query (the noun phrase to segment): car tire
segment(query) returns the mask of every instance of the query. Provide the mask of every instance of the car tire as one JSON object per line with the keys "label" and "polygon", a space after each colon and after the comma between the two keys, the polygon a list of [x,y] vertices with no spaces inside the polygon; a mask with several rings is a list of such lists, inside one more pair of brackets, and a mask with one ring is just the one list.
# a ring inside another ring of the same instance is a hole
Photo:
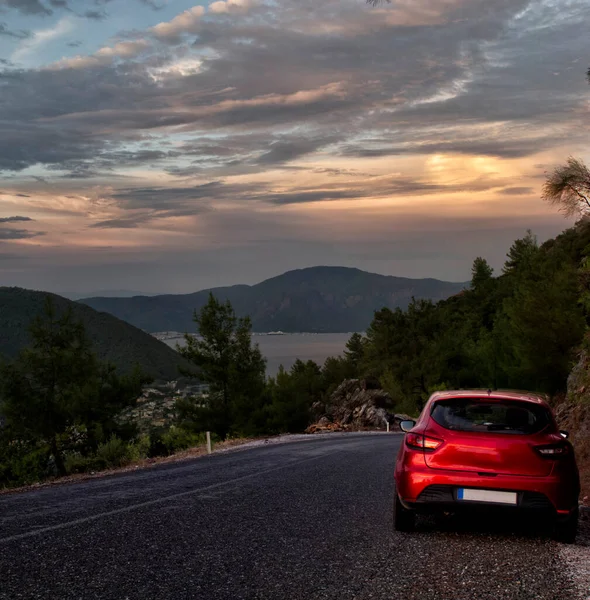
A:
{"label": "car tire", "polygon": [[574,543],[576,538],[578,526],[579,514],[578,508],[576,508],[565,521],[557,522],[555,528],[553,537],[557,541],[568,544]]}
{"label": "car tire", "polygon": [[398,494],[395,491],[394,507],[393,512],[394,530],[402,532],[409,532],[414,531],[416,518],[414,511],[405,508],[400,501]]}

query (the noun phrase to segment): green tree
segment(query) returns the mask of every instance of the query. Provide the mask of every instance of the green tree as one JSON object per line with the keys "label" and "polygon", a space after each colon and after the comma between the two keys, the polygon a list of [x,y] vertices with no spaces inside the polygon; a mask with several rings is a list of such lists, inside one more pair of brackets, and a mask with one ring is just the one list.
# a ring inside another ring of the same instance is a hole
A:
{"label": "green tree", "polygon": [[288,373],[281,364],[276,377],[269,380],[269,387],[271,398],[271,403],[268,409],[269,415],[269,428],[272,432],[281,433],[303,431],[309,423],[310,417],[309,409],[312,403],[309,392],[314,393],[313,383],[311,389],[307,387],[311,383],[306,380],[305,364],[302,371],[298,365],[297,370],[299,376],[292,371]]}
{"label": "green tree", "polygon": [[471,285],[472,289],[476,290],[484,289],[493,278],[493,269],[484,258],[478,257],[474,260],[472,268],[472,274]]}
{"label": "green tree", "polygon": [[324,394],[326,400],[331,394],[344,380],[358,377],[358,372],[348,360],[343,357],[340,356],[336,357],[327,357],[322,368],[322,374]]}
{"label": "green tree", "polygon": [[350,365],[353,373],[357,376],[359,375],[359,370],[363,360],[365,352],[365,341],[360,333],[353,333],[349,340],[347,342],[344,352],[344,356]]}
{"label": "green tree", "polygon": [[44,315],[35,318],[30,326],[31,346],[23,350],[13,362],[2,365],[0,369],[0,410],[13,437],[21,443],[43,443],[47,445],[60,475],[66,475],[63,453],[68,444],[69,434],[73,431],[87,431],[89,444],[95,446],[108,434],[116,429],[115,416],[124,407],[133,404],[146,380],[137,370],[129,377],[118,377],[113,366],[99,361],[93,351],[82,324],[74,320],[70,310],[58,317],[51,300],[47,299]]}
{"label": "green tree", "polygon": [[527,230],[527,235],[523,238],[515,241],[510,248],[507,254],[507,259],[503,268],[503,274],[510,274],[515,272],[520,269],[522,271],[530,268],[536,255],[539,250],[537,239],[531,230]]}
{"label": "green tree", "polygon": [[547,178],[543,187],[542,198],[551,204],[558,206],[561,212],[567,217],[578,215],[586,215],[590,213],[590,171],[583,161],[570,156],[567,160],[565,165],[556,168]]}
{"label": "green tree", "polygon": [[254,412],[261,410],[264,396],[266,363],[260,352],[258,345],[251,345],[251,322],[248,317],[238,319],[229,301],[221,303],[211,293],[208,302],[194,317],[199,337],[185,333],[185,347],[176,347],[180,354],[195,366],[195,372],[182,371],[186,375],[196,377],[210,386],[207,399],[179,403],[180,417],[195,429],[211,429],[224,440],[231,431],[242,432],[250,428],[249,420]]}
{"label": "green tree", "polygon": [[291,368],[290,373],[294,386],[298,394],[307,398],[309,406],[314,402],[322,399],[324,388],[324,383],[321,369],[318,364],[311,360],[304,362],[299,359],[297,359]]}
{"label": "green tree", "polygon": [[523,264],[513,273],[514,285],[512,294],[504,300],[503,307],[497,326],[503,341],[503,368],[509,384],[551,393],[564,390],[573,357],[573,351],[581,342],[586,322],[579,301],[579,275],[576,268],[557,247],[548,252],[538,252],[530,263]]}

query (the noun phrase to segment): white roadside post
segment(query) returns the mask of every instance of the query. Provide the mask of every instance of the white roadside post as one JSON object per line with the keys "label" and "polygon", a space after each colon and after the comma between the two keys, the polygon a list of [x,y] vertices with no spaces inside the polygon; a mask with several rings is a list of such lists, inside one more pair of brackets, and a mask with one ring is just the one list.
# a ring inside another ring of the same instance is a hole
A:
{"label": "white roadside post", "polygon": [[389,434],[390,430],[390,425],[389,421],[386,421],[387,427],[387,431]]}
{"label": "white roadside post", "polygon": [[212,453],[211,442],[211,438],[210,431],[208,431],[206,432],[207,444],[207,450],[208,454],[210,454]]}

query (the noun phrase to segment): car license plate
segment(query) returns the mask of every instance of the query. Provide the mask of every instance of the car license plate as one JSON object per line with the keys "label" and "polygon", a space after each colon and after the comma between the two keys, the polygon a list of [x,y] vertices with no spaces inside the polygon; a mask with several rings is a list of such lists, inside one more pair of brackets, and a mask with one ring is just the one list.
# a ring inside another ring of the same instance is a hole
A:
{"label": "car license plate", "polygon": [[517,492],[506,492],[481,489],[471,489],[459,488],[457,491],[457,500],[494,503],[516,505],[517,503]]}

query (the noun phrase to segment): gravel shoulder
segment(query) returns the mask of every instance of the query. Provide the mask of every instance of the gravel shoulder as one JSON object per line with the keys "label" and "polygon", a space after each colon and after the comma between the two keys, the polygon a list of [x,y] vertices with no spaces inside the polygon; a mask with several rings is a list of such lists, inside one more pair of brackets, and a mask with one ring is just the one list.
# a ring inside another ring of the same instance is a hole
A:
{"label": "gravel shoulder", "polygon": [[590,600],[590,508],[583,508],[581,515],[576,543],[573,545],[560,545],[558,549],[559,556],[565,566],[567,575],[572,583],[575,594],[581,600]]}

